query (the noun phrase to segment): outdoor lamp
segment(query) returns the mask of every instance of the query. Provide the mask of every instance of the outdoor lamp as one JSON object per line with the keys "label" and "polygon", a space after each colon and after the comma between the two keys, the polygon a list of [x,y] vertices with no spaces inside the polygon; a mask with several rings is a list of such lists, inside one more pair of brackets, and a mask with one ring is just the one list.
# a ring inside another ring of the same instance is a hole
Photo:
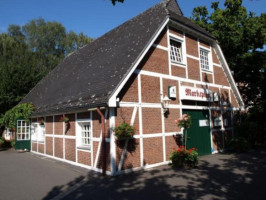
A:
{"label": "outdoor lamp", "polygon": [[162,98],[162,103],[163,113],[167,112],[169,108],[170,100],[168,97],[168,96],[165,95],[163,99]]}

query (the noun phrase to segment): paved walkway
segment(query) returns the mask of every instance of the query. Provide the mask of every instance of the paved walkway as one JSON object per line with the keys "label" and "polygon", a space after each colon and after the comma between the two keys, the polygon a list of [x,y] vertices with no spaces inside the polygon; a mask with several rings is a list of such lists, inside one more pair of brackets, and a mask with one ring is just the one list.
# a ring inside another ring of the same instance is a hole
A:
{"label": "paved walkway", "polygon": [[[104,177],[95,173],[88,173],[83,169],[47,159],[42,159],[28,153],[23,153],[25,154],[0,152],[0,157],[1,161],[0,168],[0,199],[55,199],[67,199],[71,200],[80,199],[97,200],[101,199],[108,200],[114,199],[117,200],[121,199],[125,200],[138,199],[152,200],[161,199],[208,199],[212,200],[259,199],[265,199],[266,191],[265,187],[266,183],[266,148],[260,148],[247,153],[237,154],[218,154],[201,157],[200,163],[197,169],[189,170],[176,170],[172,169],[168,166],[163,166],[152,170],[133,173],[116,177]],[[26,164],[21,164],[20,168],[15,171],[9,172],[13,178],[8,181],[2,181],[2,177],[5,176],[5,168],[9,166],[2,166],[2,162],[7,163],[3,157],[16,155],[16,162],[29,162],[31,169],[27,169]],[[4,196],[7,191],[12,191],[12,196]],[[42,189],[38,188],[41,186],[40,182],[45,184]],[[4,183],[12,186],[12,190],[11,187],[3,186]],[[20,198],[14,198],[18,193],[20,193]],[[24,180],[25,176],[30,180]]]}

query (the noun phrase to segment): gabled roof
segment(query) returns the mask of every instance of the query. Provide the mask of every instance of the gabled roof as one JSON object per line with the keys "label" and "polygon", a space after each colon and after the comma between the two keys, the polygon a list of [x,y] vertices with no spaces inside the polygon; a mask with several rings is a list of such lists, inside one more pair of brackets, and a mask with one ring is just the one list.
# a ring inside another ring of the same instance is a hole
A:
{"label": "gabled roof", "polygon": [[71,111],[79,109],[91,108],[98,106],[107,106],[109,98],[116,88],[126,76],[151,40],[162,25],[166,19],[170,18],[213,38],[209,33],[183,16],[183,14],[175,0],[163,0],[163,1],[123,24],[107,33],[99,38],[68,56],[53,70],[37,84],[21,102],[32,102],[36,107],[35,115]]}

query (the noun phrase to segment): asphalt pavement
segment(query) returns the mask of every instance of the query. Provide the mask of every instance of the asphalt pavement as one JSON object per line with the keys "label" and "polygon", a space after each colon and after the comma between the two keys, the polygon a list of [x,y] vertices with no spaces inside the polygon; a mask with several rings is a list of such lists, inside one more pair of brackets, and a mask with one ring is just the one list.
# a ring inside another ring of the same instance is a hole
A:
{"label": "asphalt pavement", "polygon": [[182,200],[189,199],[223,200],[250,199],[254,200],[261,199],[265,199],[266,192],[265,188],[266,182],[266,147],[261,147],[245,153],[238,154],[234,153],[229,153],[210,155],[201,157],[198,167],[194,169],[172,169],[171,166],[167,165],[145,171],[141,171],[114,177],[104,177],[97,173],[89,172],[85,169],[67,164],[30,153],[18,153],[14,150],[0,151],[0,200],[35,200],[42,199],[46,200],[50,199],[57,200],[61,199],[68,200],[82,199],[91,200],[101,199],[108,200],[136,200],[178,199]]}

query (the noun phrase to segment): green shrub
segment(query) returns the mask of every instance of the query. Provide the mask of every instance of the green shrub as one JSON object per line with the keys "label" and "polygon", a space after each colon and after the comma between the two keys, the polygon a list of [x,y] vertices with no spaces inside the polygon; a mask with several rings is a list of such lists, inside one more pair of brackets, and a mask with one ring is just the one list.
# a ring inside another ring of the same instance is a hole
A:
{"label": "green shrub", "polygon": [[0,137],[0,148],[3,147],[4,143],[5,143],[5,139],[2,137]]}
{"label": "green shrub", "polygon": [[243,137],[235,137],[237,138],[232,138],[229,142],[229,146],[233,148],[235,150],[239,152],[248,151],[246,150],[250,149],[251,146],[247,139],[246,139]]}
{"label": "green shrub", "polygon": [[192,148],[188,150],[187,150],[182,146],[178,147],[180,148],[174,149],[175,150],[171,153],[170,158],[171,162],[172,160],[172,166],[175,167],[188,167],[192,168],[196,166],[198,162],[198,159],[199,155],[196,148]]}
{"label": "green shrub", "polygon": [[15,140],[14,139],[10,141],[10,144],[13,149],[15,146]]}

